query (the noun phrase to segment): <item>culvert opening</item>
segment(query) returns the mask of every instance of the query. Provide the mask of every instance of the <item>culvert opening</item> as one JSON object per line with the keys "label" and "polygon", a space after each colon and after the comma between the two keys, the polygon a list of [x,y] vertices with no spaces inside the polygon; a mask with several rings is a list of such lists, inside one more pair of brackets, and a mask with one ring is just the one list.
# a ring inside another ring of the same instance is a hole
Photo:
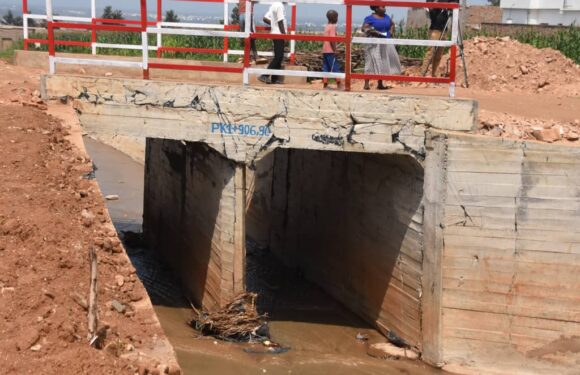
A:
{"label": "culvert opening", "polygon": [[[283,333],[284,322],[303,322],[305,332],[315,327],[348,327],[351,337],[372,325],[383,333],[392,332],[412,346],[420,346],[420,297],[421,289],[423,168],[412,156],[301,150],[276,150],[256,162],[254,168],[247,168],[226,158],[205,144],[156,139],[148,139],[146,150],[144,233],[147,244],[173,268],[184,284],[193,302],[209,310],[223,306],[239,293],[247,290],[259,292],[259,309],[270,314],[271,326]],[[291,346],[306,337],[287,331],[284,338],[275,337]]]}
{"label": "culvert opening", "polygon": [[[367,344],[386,341],[373,327],[351,311],[351,307],[333,297],[311,281],[301,268],[286,267],[263,241],[269,239],[270,226],[265,224],[271,211],[269,201],[258,192],[264,191],[275,192],[270,185],[265,189],[260,187],[273,176],[269,166],[278,155],[273,153],[258,161],[255,170],[247,170],[248,210],[245,216],[246,231],[249,238],[246,245],[248,274],[257,277],[246,280],[248,288],[262,288],[261,304],[267,305],[270,316],[269,325],[274,340],[291,349],[280,357],[245,352],[247,345],[215,344],[213,339],[195,339],[195,332],[185,324],[192,316],[188,301],[182,299],[182,287],[196,270],[186,264],[180,269],[174,263],[186,263],[193,254],[206,254],[191,243],[192,237],[201,232],[192,230],[192,220],[183,220],[195,212],[201,214],[194,220],[207,220],[199,205],[218,196],[210,194],[194,200],[196,189],[187,186],[194,170],[208,190],[210,185],[221,193],[234,174],[211,174],[231,165],[222,158],[207,157],[214,152],[203,145],[201,153],[189,151],[181,142],[155,140],[148,148],[148,154],[155,162],[147,162],[145,179],[126,173],[128,169],[140,174],[144,166],[130,162],[129,158],[103,145],[97,150],[90,150],[98,167],[97,178],[105,194],[119,194],[120,200],[108,202],[111,214],[119,230],[138,230],[141,214],[141,200],[136,198],[131,210],[119,205],[136,192],[145,191],[145,227],[151,237],[157,239],[158,243],[126,243],[127,249],[140,277],[154,302],[157,315],[167,336],[175,346],[180,364],[186,373],[257,373],[265,367],[277,374],[276,367],[311,375],[322,373],[351,374],[353,364],[357,363],[357,371],[368,373],[389,373],[396,371],[423,374],[434,373],[421,365],[402,361],[379,361],[367,355],[367,345],[356,338],[368,338]],[[422,171],[418,164],[401,156],[384,156],[407,160],[398,173],[407,173],[414,176],[413,189],[421,189]],[[212,229],[205,236],[217,240],[214,220],[199,228]],[[299,150],[280,151],[282,156],[303,151]],[[209,160],[218,161],[218,165],[207,166]],[[213,259],[204,265],[206,269],[212,262],[220,262]],[[254,173],[261,177],[252,183]],[[189,161],[182,163],[178,159],[187,157]],[[395,176],[393,172],[383,185]],[[281,199],[283,194],[273,196]]]}
{"label": "culvert opening", "polygon": [[[332,306],[337,302],[385,334],[391,332],[413,346],[420,346],[420,305],[423,231],[422,224],[423,168],[412,156],[288,149],[278,149],[255,163],[255,169],[247,172],[248,201],[246,217],[246,231],[250,245],[247,249],[248,271],[247,286],[275,300],[262,302],[269,309],[273,320],[282,319],[293,307],[309,311],[303,314],[304,321],[326,321],[330,324],[359,325],[356,319],[336,320],[336,309]],[[285,293],[269,293],[268,287],[278,288],[279,284],[288,289]],[[265,258],[273,267],[263,267],[254,257]],[[276,262],[282,263],[287,271],[277,271]],[[304,296],[305,291],[314,291],[312,296]]]}

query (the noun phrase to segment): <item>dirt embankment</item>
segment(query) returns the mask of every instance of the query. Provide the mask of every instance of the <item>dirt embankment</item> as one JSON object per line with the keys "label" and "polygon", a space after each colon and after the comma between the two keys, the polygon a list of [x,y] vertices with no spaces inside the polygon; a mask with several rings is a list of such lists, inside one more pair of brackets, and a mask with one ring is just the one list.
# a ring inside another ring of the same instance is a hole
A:
{"label": "dirt embankment", "polygon": [[[66,139],[69,131],[59,120],[42,111],[44,104],[31,93],[38,83],[26,79],[25,72],[9,66],[13,85],[7,85],[6,65],[1,63],[0,127],[0,372],[8,374],[89,374],[179,373],[173,353],[154,314],[147,295],[123,249],[110,220],[96,181],[90,179],[93,163]],[[102,351],[91,347],[88,342],[87,305],[90,272],[88,250],[91,245],[97,249],[99,291],[98,295],[99,325],[106,334]]]}
{"label": "dirt embankment", "polygon": [[[470,91],[494,94],[517,106],[515,97],[534,97],[547,99],[542,104],[545,114],[565,111],[558,102],[554,108],[553,103],[563,99],[580,101],[580,67],[560,52],[549,48],[539,49],[506,37],[502,38],[485,38],[481,37],[465,41],[465,54],[469,77]],[[490,108],[481,107],[478,134],[515,139],[534,140],[551,143],[555,142],[573,144],[580,143],[580,105],[570,114],[568,122],[517,115],[504,111],[500,112]],[[459,58],[458,63],[458,85],[464,85],[463,64]]]}
{"label": "dirt embankment", "polygon": [[[547,93],[558,96],[580,96],[580,67],[560,52],[549,48],[539,49],[527,44],[521,43],[508,37],[500,38],[478,37],[464,42],[466,61],[468,69],[470,86],[475,89],[490,91],[534,94],[532,93]],[[458,84],[464,84],[463,71],[463,64],[459,58],[458,63]]]}

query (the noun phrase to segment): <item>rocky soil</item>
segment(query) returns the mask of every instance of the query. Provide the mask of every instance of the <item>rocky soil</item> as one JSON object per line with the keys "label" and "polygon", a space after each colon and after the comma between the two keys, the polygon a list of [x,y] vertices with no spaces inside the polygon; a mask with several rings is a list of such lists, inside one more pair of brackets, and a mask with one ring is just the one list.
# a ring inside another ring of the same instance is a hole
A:
{"label": "rocky soil", "polygon": [[516,139],[535,140],[550,143],[556,143],[580,144],[580,121],[576,120],[572,122],[564,122],[526,118],[503,113],[501,114],[485,111],[481,111],[478,129],[478,134],[511,139]]}
{"label": "rocky soil", "polygon": [[[491,108],[480,107],[478,133],[483,135],[513,139],[533,140],[551,143],[557,142],[562,143],[579,144],[580,124],[580,67],[558,51],[549,48],[539,49],[527,44],[521,43],[508,37],[499,38],[479,37],[464,42],[466,61],[468,71],[469,89],[464,91],[462,96],[466,97],[477,96],[478,93],[494,94],[510,102],[510,95],[531,97],[568,98],[578,99],[578,106],[571,115],[569,121],[559,121],[514,115],[507,112],[499,112]],[[457,85],[465,87],[462,61],[458,58],[457,77]],[[407,68],[406,74],[419,75],[417,68]],[[443,59],[442,68],[446,65],[449,56]],[[559,109],[546,108],[546,112],[553,112]]]}
{"label": "rocky soil", "polygon": [[[96,181],[92,179],[93,162],[68,141],[69,130],[60,120],[45,114],[46,106],[35,91],[38,87],[37,79],[26,79],[30,72],[0,63],[0,207],[0,372],[4,374],[110,374],[179,373],[173,353],[153,312],[149,299],[114,230]],[[90,346],[87,319],[90,274],[88,250],[92,246],[97,250],[99,294],[98,295],[99,327],[104,338],[101,350]]]}

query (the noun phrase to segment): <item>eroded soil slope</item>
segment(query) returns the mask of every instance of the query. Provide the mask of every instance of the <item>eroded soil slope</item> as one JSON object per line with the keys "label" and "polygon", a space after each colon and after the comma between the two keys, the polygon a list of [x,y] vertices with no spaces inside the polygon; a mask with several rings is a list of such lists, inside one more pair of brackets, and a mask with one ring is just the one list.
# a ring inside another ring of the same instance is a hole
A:
{"label": "eroded soil slope", "polygon": [[[6,104],[6,94],[19,94],[5,88],[0,109],[0,372],[10,374],[132,374],[146,371],[179,373],[174,357],[151,307],[148,297],[122,247],[112,226],[96,181],[89,179],[94,165],[65,138],[69,131],[60,122],[40,109],[15,102]],[[98,327],[106,327],[105,349],[98,350],[89,346],[86,304],[89,292],[89,246],[94,246],[98,255],[99,287],[98,301],[100,319]],[[25,83],[14,87],[19,91],[27,88]]]}

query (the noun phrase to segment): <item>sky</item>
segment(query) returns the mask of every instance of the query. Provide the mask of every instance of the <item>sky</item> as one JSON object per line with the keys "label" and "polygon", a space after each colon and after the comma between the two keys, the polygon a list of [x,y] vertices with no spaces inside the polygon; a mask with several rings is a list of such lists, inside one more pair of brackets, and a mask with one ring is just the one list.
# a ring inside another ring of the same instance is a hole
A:
{"label": "sky", "polygon": [[[171,9],[177,12],[178,15],[185,15],[214,16],[223,18],[223,4],[196,3],[174,0],[163,0],[164,11]],[[90,0],[53,0],[53,8],[56,13],[70,15],[74,15],[76,11],[88,12],[90,5]],[[312,5],[298,5],[298,20],[302,22],[310,22],[324,19],[326,11],[334,7],[330,5]],[[116,9],[121,9],[127,16],[138,11],[139,0],[97,0],[97,14],[102,13],[102,9],[107,5],[111,5]],[[17,13],[21,11],[21,0],[0,0],[0,13],[10,9]],[[34,13],[45,13],[45,0],[28,0],[29,8]],[[405,18],[407,9],[393,7],[387,10],[397,21]],[[356,7],[353,11],[353,18],[362,20],[371,11],[366,7]],[[255,19],[259,20],[267,9],[267,5],[258,5],[255,10]],[[148,13],[151,15],[156,12],[156,0],[148,0]],[[473,5],[482,5],[488,2],[485,0],[468,0],[468,4]],[[344,22],[344,15],[339,15],[339,23]]]}

